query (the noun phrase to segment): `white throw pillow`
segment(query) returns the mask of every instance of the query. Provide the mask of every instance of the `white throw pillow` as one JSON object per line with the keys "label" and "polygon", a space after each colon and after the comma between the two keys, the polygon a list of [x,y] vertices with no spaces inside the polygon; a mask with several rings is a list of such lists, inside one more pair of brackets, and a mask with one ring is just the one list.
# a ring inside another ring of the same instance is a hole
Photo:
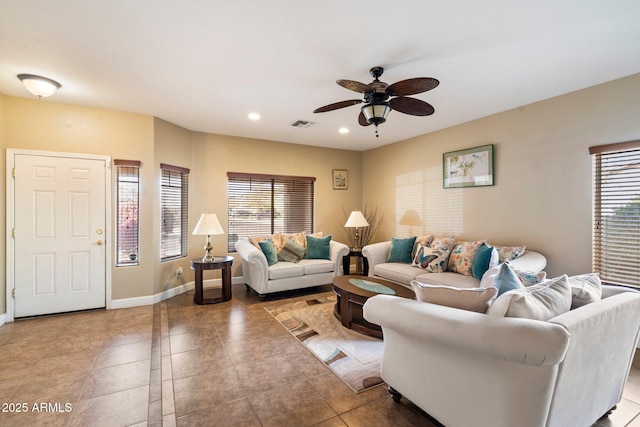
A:
{"label": "white throw pillow", "polygon": [[480,282],[480,288],[487,288],[493,286],[495,279],[500,272],[503,264],[499,264],[495,266],[488,269],[483,275]]}
{"label": "white throw pillow", "polygon": [[507,292],[499,297],[492,303],[487,311],[487,314],[504,317],[515,317],[546,321],[570,310],[572,296],[568,276],[564,275],[536,285],[514,290]]}
{"label": "white throw pillow", "polygon": [[497,295],[497,289],[491,286],[487,288],[461,288],[439,285],[432,285],[412,280],[411,285],[415,293],[418,301],[426,302],[466,310],[484,313],[486,312],[490,302]]}
{"label": "white throw pillow", "polygon": [[588,273],[586,274],[573,276],[569,277],[569,282],[572,294],[572,301],[571,308],[573,309],[594,302],[599,301],[602,297],[602,287],[600,278],[598,273]]}

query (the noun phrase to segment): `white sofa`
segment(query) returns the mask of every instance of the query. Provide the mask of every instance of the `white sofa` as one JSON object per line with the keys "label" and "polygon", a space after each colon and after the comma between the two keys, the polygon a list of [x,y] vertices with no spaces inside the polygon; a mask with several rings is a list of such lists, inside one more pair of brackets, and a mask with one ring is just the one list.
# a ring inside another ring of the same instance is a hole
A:
{"label": "white sofa", "polygon": [[623,387],[629,372],[637,344],[640,327],[640,292],[621,292],[622,288],[603,286],[603,299],[564,313],[546,321],[494,316],[387,295],[378,295],[369,299],[364,306],[364,316],[367,321],[383,326],[384,348],[381,374],[396,402],[403,395],[447,427],[565,427],[570,426],[587,427],[614,408],[621,399]]}
{"label": "white sofa", "polygon": [[342,257],[349,253],[349,247],[345,244],[332,240],[330,242],[330,260],[318,259],[303,259],[296,263],[281,261],[269,266],[263,252],[245,238],[236,241],[235,248],[242,261],[242,272],[245,283],[262,297],[270,293],[330,284],[335,276],[341,273],[341,267]]}
{"label": "white sofa", "polygon": [[[429,273],[419,267],[408,264],[387,262],[391,246],[391,241],[385,241],[368,245],[362,248],[362,253],[367,259],[369,267],[369,276],[385,279],[408,286],[412,280],[416,280],[436,285],[440,285],[471,288],[478,287],[481,281],[473,276],[468,276],[453,272]],[[511,266],[519,270],[527,271],[535,273],[542,271],[546,265],[546,258],[538,252],[526,250],[524,254],[510,262]]]}

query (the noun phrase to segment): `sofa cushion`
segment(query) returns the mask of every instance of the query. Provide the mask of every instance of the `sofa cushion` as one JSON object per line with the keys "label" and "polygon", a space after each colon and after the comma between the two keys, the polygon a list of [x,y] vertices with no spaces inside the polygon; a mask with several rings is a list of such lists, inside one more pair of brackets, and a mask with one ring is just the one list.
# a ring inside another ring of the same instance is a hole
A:
{"label": "sofa cushion", "polygon": [[410,281],[414,279],[419,275],[424,273],[424,270],[412,266],[408,264],[398,263],[382,263],[374,266],[373,271],[374,275],[389,280],[405,284],[409,286]]}
{"label": "sofa cushion", "polygon": [[450,251],[439,248],[435,249],[421,244],[418,245],[413,259],[412,266],[424,269],[430,272],[441,272],[446,271],[446,267],[450,253]]}
{"label": "sofa cushion", "polygon": [[431,234],[427,234],[416,238],[412,254],[412,260],[415,260],[414,259],[416,254],[420,246],[423,246],[430,247],[430,243],[431,243],[434,237],[435,236]]}
{"label": "sofa cushion", "polygon": [[426,273],[416,276],[415,280],[425,283],[435,285],[451,286],[463,288],[476,288],[480,287],[480,281],[472,276],[464,276],[457,273],[447,272],[443,272],[441,273]]}
{"label": "sofa cushion", "polygon": [[281,248],[285,246],[286,241],[290,239],[294,240],[297,244],[303,247],[307,246],[306,245],[306,232],[302,231],[303,232],[294,233],[282,234]]}
{"label": "sofa cushion", "polygon": [[298,265],[302,266],[304,270],[304,275],[314,274],[329,273],[334,271],[334,263],[328,260],[318,259],[302,259]]}
{"label": "sofa cushion", "polygon": [[569,284],[569,280],[567,274],[539,284],[510,291],[496,298],[487,311],[487,314],[496,316],[528,318],[529,319],[546,321],[554,317],[569,311],[571,306],[571,290]]}
{"label": "sofa cushion", "polygon": [[259,243],[260,242],[266,240],[271,240],[273,243],[277,251],[279,248],[279,240],[275,241],[272,235],[265,235],[263,236],[253,236],[249,237],[249,239],[250,243],[254,245],[256,248],[261,249]]}
{"label": "sofa cushion", "polygon": [[537,273],[535,273],[528,271],[520,270],[512,266],[513,269],[517,276],[524,286],[529,286],[541,283],[546,279],[546,272],[542,271]]}
{"label": "sofa cushion", "polygon": [[[475,241],[473,242],[462,242],[456,243],[450,253],[447,267],[447,271],[453,272],[468,276],[472,275],[473,262],[479,249],[484,242],[482,241]],[[488,269],[488,262],[487,267]]]}
{"label": "sofa cushion", "polygon": [[518,277],[515,272],[508,263],[501,264],[499,273],[496,276],[494,280],[492,285],[498,289],[498,296],[500,296],[508,291],[523,288],[524,286]]}
{"label": "sofa cushion", "polygon": [[304,266],[295,263],[285,262],[278,262],[268,268],[269,276],[269,280],[274,280],[293,277],[303,276],[304,272]]}
{"label": "sofa cushion", "polygon": [[526,246],[522,245],[523,246],[495,246],[498,252],[499,258],[500,263],[518,258],[520,256],[525,253]]}
{"label": "sofa cushion", "polygon": [[478,248],[478,250],[472,262],[472,274],[476,279],[480,280],[486,271],[490,268],[498,264],[499,256],[495,248],[486,244],[487,243],[482,243]]}
{"label": "sofa cushion", "polygon": [[277,255],[279,261],[293,262],[297,262],[304,258],[305,254],[305,247],[301,245],[293,239],[287,239]]}
{"label": "sofa cushion", "polygon": [[450,307],[482,313],[486,312],[490,302],[497,294],[497,289],[493,287],[483,288],[462,288],[447,286],[433,285],[422,283],[416,280],[412,280],[411,285],[416,295],[416,299],[419,301],[448,306]]}
{"label": "sofa cushion", "polygon": [[277,253],[272,241],[268,239],[257,241],[259,247],[264,254],[266,258],[268,266],[271,266],[277,263],[278,261]]}
{"label": "sofa cushion", "polygon": [[315,237],[310,235],[306,237],[307,245],[307,250],[306,259],[319,259],[330,260],[330,243],[332,236],[328,235],[324,237]]}
{"label": "sofa cushion", "polygon": [[398,239],[399,238],[391,238],[391,244],[387,262],[398,263],[411,264],[412,260],[412,255],[416,237],[414,237]]}
{"label": "sofa cushion", "polygon": [[572,294],[572,301],[571,308],[574,309],[593,302],[599,301],[602,296],[602,284],[598,273],[588,273],[586,274],[573,276],[569,277],[569,283]]}

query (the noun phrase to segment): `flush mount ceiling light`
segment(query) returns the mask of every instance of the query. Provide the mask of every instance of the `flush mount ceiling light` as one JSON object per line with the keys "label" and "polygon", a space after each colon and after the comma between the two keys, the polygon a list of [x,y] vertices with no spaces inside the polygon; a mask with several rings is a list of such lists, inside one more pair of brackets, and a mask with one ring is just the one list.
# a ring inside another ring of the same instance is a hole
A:
{"label": "flush mount ceiling light", "polygon": [[59,83],[51,79],[45,77],[29,74],[20,74],[16,76],[21,80],[27,90],[31,93],[39,98],[48,97],[54,94],[61,86]]}
{"label": "flush mount ceiling light", "polygon": [[417,116],[427,116],[434,113],[434,108],[429,104],[421,100],[407,96],[413,95],[431,90],[439,85],[439,81],[433,78],[415,78],[399,81],[390,85],[379,80],[384,70],[382,67],[373,67],[370,71],[371,76],[374,77],[374,81],[368,84],[350,80],[336,80],[337,84],[347,89],[364,94],[364,100],[356,99],[337,102],[315,109],[314,113],[327,112],[365,102],[358,117],[358,123],[362,126],[374,125],[376,129],[376,138],[378,135],[377,126],[385,122],[390,111],[395,110],[405,114]]}
{"label": "flush mount ceiling light", "polygon": [[256,113],[250,113],[248,116],[249,119],[255,121],[260,120],[261,117],[260,114]]}

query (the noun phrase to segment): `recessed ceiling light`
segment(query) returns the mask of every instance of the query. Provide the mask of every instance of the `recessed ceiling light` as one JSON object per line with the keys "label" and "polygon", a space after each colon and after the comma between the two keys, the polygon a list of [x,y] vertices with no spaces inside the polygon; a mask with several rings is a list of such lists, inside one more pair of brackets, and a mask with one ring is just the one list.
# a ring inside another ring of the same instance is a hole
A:
{"label": "recessed ceiling light", "polygon": [[344,134],[345,134],[349,133],[349,129],[345,127],[343,127],[339,129],[339,133]]}
{"label": "recessed ceiling light", "polygon": [[248,118],[255,121],[260,120],[261,117],[260,114],[256,113],[250,113],[248,116]]}

